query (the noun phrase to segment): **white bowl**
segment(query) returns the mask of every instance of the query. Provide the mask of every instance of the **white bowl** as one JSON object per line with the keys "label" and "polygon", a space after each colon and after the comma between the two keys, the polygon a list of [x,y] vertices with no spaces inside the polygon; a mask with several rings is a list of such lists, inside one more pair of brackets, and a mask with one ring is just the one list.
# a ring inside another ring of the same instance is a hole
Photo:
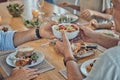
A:
{"label": "white bowl", "polygon": [[57,25],[53,25],[52,29],[53,33],[56,38],[62,38],[62,36],[61,31],[57,30],[58,26],[59,28],[61,24],[62,25],[65,27],[69,27],[65,25],[74,25],[77,29],[77,30],[70,32],[65,31],[68,39],[72,39],[76,37],[78,35],[79,31],[79,27],[77,25],[68,23],[64,23]]}

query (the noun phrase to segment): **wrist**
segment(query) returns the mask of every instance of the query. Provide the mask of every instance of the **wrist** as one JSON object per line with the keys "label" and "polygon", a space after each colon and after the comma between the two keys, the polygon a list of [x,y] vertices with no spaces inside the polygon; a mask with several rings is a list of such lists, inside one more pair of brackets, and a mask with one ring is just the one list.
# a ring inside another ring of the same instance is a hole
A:
{"label": "wrist", "polygon": [[66,67],[66,65],[69,61],[73,61],[76,62],[77,60],[73,57],[67,57],[63,59],[64,64]]}
{"label": "wrist", "polygon": [[38,27],[35,29],[36,38],[37,36],[38,39],[42,38],[40,34],[40,31]]}

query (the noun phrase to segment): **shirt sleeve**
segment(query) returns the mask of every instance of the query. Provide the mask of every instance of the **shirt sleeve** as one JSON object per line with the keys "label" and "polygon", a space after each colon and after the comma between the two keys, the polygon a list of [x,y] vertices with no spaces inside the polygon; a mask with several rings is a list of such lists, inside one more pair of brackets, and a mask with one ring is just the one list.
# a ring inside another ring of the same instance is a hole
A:
{"label": "shirt sleeve", "polygon": [[[119,51],[118,53],[119,48],[115,49],[115,47],[113,51],[113,49],[109,51],[106,52],[99,57],[96,61],[91,71],[85,80],[119,80],[118,77],[120,77],[119,74],[119,69],[120,71],[118,64],[116,64],[117,58],[116,58],[119,53]],[[115,51],[117,53],[113,59],[113,54],[115,54]]]}
{"label": "shirt sleeve", "polygon": [[103,12],[107,9],[112,8],[112,5],[111,0],[101,0],[103,1],[102,4],[103,2],[102,8],[102,12]]}
{"label": "shirt sleeve", "polygon": [[8,31],[6,32],[0,31],[0,51],[10,50],[14,50],[15,48],[13,40],[15,31]]}

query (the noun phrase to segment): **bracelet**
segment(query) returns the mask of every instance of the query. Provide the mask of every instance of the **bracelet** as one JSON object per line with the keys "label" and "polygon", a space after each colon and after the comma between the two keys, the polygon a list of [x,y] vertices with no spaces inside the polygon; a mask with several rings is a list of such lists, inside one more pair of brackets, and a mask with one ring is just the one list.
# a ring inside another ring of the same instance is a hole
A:
{"label": "bracelet", "polygon": [[36,31],[36,35],[38,39],[43,38],[40,36],[39,29],[40,28],[36,28],[35,33]]}
{"label": "bracelet", "polygon": [[75,58],[67,57],[68,58],[64,58],[63,61],[65,66],[66,66],[67,62],[72,61],[77,62],[77,60]]}

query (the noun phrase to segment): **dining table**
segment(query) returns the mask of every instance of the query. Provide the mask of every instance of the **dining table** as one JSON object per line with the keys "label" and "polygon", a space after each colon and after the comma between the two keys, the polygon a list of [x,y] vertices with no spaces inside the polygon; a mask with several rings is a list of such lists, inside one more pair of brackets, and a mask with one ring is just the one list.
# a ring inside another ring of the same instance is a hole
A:
{"label": "dining table", "polygon": [[[18,47],[27,46],[29,46],[44,53],[45,59],[51,63],[54,67],[55,68],[51,70],[46,72],[42,73],[35,79],[33,80],[66,80],[60,73],[60,71],[66,69],[66,68],[63,63],[63,57],[60,53],[56,48],[54,44],[50,44],[44,45],[43,44],[47,43],[51,40],[43,38],[41,39],[25,43]],[[0,15],[2,18],[2,23],[1,21],[0,25],[6,24],[4,25],[8,25],[10,26],[12,30],[21,31],[25,31],[30,29],[28,28],[23,24],[23,20],[22,17],[12,17],[9,13],[6,7],[9,4],[6,2],[2,2],[4,3],[0,3]],[[47,2],[45,2],[43,7],[42,10],[44,13],[44,15],[43,15],[45,18],[50,17],[55,13],[56,14],[70,14],[70,12],[54,4],[51,4]],[[84,61],[95,58],[96,57],[100,54],[102,53],[102,51],[98,49],[97,50],[94,55],[89,56],[84,58],[79,59],[77,62],[78,64],[82,64]],[[2,68],[0,65],[0,73],[5,77],[7,77],[8,76]],[[9,52],[4,53],[3,55],[9,54],[12,52],[7,51]],[[80,20],[79,19],[80,23],[84,23],[84,20]],[[1,55],[3,53],[1,52],[0,52]],[[84,76],[83,77],[84,79]]]}

